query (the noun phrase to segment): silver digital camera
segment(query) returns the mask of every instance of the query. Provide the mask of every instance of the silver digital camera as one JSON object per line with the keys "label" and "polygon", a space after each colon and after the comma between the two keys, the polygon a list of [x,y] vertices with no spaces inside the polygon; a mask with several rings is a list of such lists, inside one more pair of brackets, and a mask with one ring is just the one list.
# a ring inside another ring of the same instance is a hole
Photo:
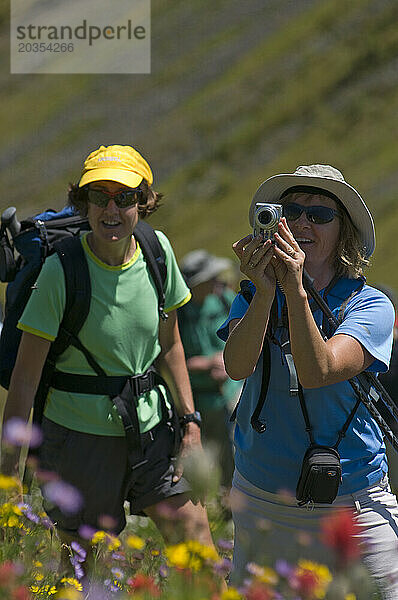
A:
{"label": "silver digital camera", "polygon": [[255,203],[253,238],[260,234],[265,242],[268,239],[273,239],[275,233],[278,229],[278,224],[283,214],[282,205],[278,204],[260,203]]}

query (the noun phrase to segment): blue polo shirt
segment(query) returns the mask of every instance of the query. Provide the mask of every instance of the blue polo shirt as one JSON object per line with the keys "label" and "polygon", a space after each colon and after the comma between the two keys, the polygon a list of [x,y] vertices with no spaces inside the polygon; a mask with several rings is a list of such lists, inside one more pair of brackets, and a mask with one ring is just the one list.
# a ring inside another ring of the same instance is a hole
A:
{"label": "blue polo shirt", "polygon": [[[247,380],[237,412],[234,442],[236,448],[235,461],[238,471],[250,482],[263,490],[273,493],[288,492],[294,495],[304,453],[310,444],[298,396],[291,396],[289,390],[289,373],[284,355],[278,343],[270,342],[271,370],[268,391],[260,417],[267,425],[266,431],[260,435],[251,427],[250,420],[257,403],[262,380],[262,355],[254,372]],[[375,359],[368,370],[381,373],[388,369],[391,352],[394,308],[384,293],[364,284],[361,290],[352,296],[345,307],[342,321],[335,333],[350,335],[359,341]],[[385,447],[381,430],[361,402],[346,434],[338,448],[341,458],[343,481],[339,491],[339,495],[352,493],[379,482],[387,471]],[[316,389],[303,389],[305,399],[316,443],[330,446],[336,443],[338,435],[357,399],[350,384],[346,381]],[[337,319],[342,303],[361,285],[361,280],[341,279],[328,294],[327,303]],[[229,321],[243,317],[249,304],[239,293],[233,302],[229,316],[217,332],[221,339],[227,340]],[[278,314],[280,318],[284,295],[277,288]],[[322,323],[323,313],[318,307],[313,313],[318,326]],[[276,340],[282,339],[283,327],[278,326],[275,335]],[[250,284],[254,293],[254,285]]]}

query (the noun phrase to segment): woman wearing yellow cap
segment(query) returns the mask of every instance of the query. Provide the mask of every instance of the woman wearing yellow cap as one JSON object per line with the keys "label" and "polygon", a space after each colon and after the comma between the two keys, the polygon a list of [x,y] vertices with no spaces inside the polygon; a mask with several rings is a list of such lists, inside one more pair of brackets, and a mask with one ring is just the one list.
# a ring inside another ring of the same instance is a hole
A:
{"label": "woman wearing yellow cap", "polygon": [[[127,451],[125,431],[118,409],[108,395],[99,393],[74,393],[51,388],[47,399],[42,426],[44,438],[40,451],[40,469],[52,471],[79,491],[82,501],[78,510],[64,512],[55,504],[46,508],[66,540],[77,537],[83,524],[102,529],[105,515],[110,530],[118,534],[125,526],[124,501],[130,502],[131,513],[147,515],[154,520],[168,542],[186,539],[197,539],[208,546],[212,544],[206,513],[201,503],[191,501],[189,483],[182,476],[181,461],[174,461],[175,433],[170,415],[172,400],[166,386],[151,375],[154,363],[173,387],[177,413],[182,425],[180,456],[200,447],[200,415],[195,412],[175,310],[190,300],[190,293],[179,270],[169,241],[162,232],[156,232],[165,256],[167,275],[164,287],[167,321],[159,319],[157,293],[144,256],[133,233],[138,221],[157,209],[161,195],[152,190],[153,175],[147,161],[132,147],[115,145],[99,148],[87,157],[79,183],[70,187],[69,200],[89,221],[92,230],[82,235],[81,240],[89,270],[92,293],[89,313],[78,338],[107,376],[135,376],[137,385],[146,384],[127,399],[135,411],[139,427],[137,459],[133,461]],[[23,334],[5,411],[5,421],[16,415],[27,420],[51,343],[57,336],[65,305],[65,285],[63,271],[58,257],[55,253],[46,260],[19,324]],[[77,348],[71,346],[60,356],[57,369],[67,374],[94,375],[93,368]],[[17,459],[16,455],[3,469],[10,471],[16,468]],[[170,513],[175,517],[171,525],[168,519]]]}

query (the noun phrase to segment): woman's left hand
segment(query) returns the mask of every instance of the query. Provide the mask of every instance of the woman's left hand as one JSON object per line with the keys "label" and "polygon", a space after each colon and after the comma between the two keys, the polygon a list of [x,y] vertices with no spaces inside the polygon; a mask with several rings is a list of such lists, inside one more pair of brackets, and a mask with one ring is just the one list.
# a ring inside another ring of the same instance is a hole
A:
{"label": "woman's left hand", "polygon": [[296,294],[303,289],[302,276],[305,258],[305,254],[296,241],[292,233],[287,224],[286,218],[282,217],[278,227],[278,231],[275,235],[275,239],[274,256],[271,262],[277,279],[283,288],[285,295]]}

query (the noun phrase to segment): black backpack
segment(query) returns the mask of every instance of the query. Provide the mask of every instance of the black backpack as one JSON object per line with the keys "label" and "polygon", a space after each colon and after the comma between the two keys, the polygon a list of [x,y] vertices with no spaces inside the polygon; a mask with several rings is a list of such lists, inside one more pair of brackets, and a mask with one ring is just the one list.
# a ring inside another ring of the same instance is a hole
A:
{"label": "black backpack", "polygon": [[[91,298],[91,287],[87,263],[79,238],[81,232],[90,230],[88,219],[75,213],[72,207],[65,207],[60,213],[50,209],[34,217],[18,222],[15,215],[15,210],[12,206],[3,213],[0,231],[0,280],[8,283],[6,294],[5,315],[0,340],[0,385],[8,389],[11,375],[15,362],[22,333],[16,326],[21,316],[46,257],[52,253],[57,252],[64,270],[66,285],[66,303],[64,315],[56,340],[52,343],[43,373],[37,397],[42,396],[47,386],[46,380],[58,357],[72,344],[79,347],[78,334],[86,319],[89,311]],[[143,221],[139,221],[133,233],[140,245],[158,293],[158,310],[162,319],[168,318],[164,310],[164,284],[167,273],[164,252],[152,227]],[[42,410],[35,399],[35,421],[40,423]]]}

